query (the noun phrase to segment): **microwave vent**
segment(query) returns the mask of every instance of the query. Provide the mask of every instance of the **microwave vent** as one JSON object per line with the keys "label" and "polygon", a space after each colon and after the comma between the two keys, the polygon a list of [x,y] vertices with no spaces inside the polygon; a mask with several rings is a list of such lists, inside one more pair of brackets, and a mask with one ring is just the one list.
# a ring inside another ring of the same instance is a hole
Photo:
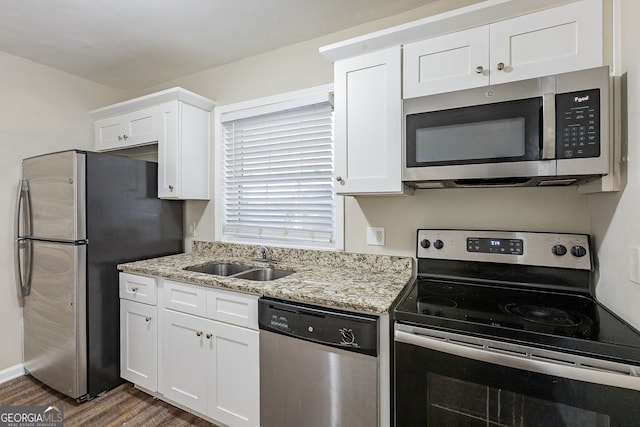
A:
{"label": "microwave vent", "polygon": [[445,188],[445,186],[443,182],[435,181],[433,182],[419,182],[411,183],[412,186],[418,189],[438,189]]}
{"label": "microwave vent", "polygon": [[577,183],[577,179],[575,178],[568,178],[564,179],[554,179],[542,181],[537,184],[537,186],[566,186],[571,185]]}

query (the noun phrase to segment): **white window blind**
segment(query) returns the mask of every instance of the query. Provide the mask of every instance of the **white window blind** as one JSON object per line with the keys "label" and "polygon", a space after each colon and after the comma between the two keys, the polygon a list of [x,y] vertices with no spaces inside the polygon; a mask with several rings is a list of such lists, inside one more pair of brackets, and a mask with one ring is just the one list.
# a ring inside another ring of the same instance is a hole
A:
{"label": "white window blind", "polygon": [[287,242],[294,244],[302,242],[327,244],[335,241],[336,210],[333,186],[333,114],[331,104],[327,101],[254,116],[245,117],[222,122],[222,153],[224,205],[222,230],[226,237],[235,240],[265,240]]}

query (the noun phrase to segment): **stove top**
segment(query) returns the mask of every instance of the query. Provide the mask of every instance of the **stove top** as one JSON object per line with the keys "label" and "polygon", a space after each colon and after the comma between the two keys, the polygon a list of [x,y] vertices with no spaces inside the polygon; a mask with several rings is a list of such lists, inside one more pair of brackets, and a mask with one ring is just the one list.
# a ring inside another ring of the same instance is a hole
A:
{"label": "stove top", "polygon": [[[394,311],[395,321],[528,345],[534,344],[551,349],[640,364],[640,334],[597,302],[590,292],[591,259],[582,259],[589,254],[588,235],[550,235],[546,233],[519,233],[437,230],[418,230],[418,277],[405,293]],[[581,246],[585,251],[576,251],[576,255],[553,248],[559,245],[572,247]],[[476,250],[477,242],[484,240],[486,244],[486,252]],[[440,249],[436,249],[434,243],[438,240]],[[423,240],[430,240],[427,246]],[[569,254],[571,258],[561,258]]]}

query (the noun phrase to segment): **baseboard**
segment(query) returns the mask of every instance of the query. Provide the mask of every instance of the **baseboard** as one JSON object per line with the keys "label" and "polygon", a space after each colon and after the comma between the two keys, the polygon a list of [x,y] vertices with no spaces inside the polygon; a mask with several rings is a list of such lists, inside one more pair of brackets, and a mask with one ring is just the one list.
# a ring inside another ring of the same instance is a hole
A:
{"label": "baseboard", "polygon": [[0,384],[4,383],[19,377],[25,375],[24,365],[21,363],[16,365],[0,370]]}

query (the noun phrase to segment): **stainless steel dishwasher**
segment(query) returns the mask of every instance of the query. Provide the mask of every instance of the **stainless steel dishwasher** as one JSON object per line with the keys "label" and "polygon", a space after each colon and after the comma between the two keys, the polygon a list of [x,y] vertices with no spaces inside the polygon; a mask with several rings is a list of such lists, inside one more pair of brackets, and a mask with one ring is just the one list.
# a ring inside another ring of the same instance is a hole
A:
{"label": "stainless steel dishwasher", "polygon": [[293,427],[364,426],[369,427],[378,425],[378,317],[370,316],[272,299],[262,298],[259,303],[260,351],[261,426],[266,427]]}

